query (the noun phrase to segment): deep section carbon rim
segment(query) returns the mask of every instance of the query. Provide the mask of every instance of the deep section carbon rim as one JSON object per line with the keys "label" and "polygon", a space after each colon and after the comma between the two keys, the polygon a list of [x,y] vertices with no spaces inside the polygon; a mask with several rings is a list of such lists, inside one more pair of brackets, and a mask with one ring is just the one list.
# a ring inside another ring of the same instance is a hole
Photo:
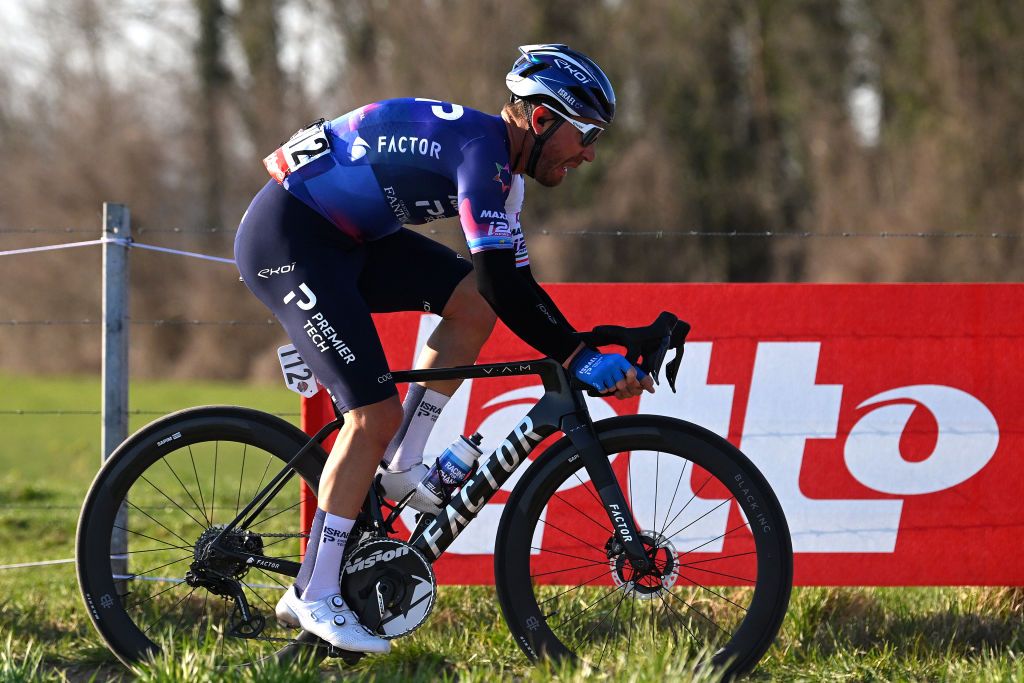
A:
{"label": "deep section carbon rim", "polygon": [[664,438],[632,440],[625,436],[613,442],[609,458],[636,520],[654,569],[641,573],[630,563],[580,459],[570,451],[548,463],[525,487],[522,498],[511,501],[525,517],[509,535],[509,571],[501,573],[508,585],[502,604],[519,641],[531,655],[577,656],[599,668],[620,655],[651,650],[676,652],[682,658],[709,657],[730,670],[747,670],[760,658],[778,630],[788,602],[792,570],[788,531],[776,500],[740,453],[715,453],[715,445],[687,438]]}
{"label": "deep section carbon rim", "polygon": [[[95,624],[116,654],[124,661],[135,661],[158,650],[178,652],[188,649],[213,652],[218,666],[241,666],[269,656],[292,644],[300,631],[279,625],[274,614],[275,603],[293,579],[255,565],[207,554],[211,540],[267,484],[298,449],[292,438],[262,424],[199,422],[165,429],[169,443],[153,438],[128,451],[94,483],[80,523],[78,556],[80,581]],[[248,527],[227,536],[229,545],[251,553],[295,561],[300,560],[299,491],[295,480],[285,487]],[[205,558],[209,574],[224,580],[218,587],[186,580],[195,560]],[[240,587],[252,612],[250,620],[244,620],[226,586]],[[307,469],[302,475],[314,482],[318,472]]]}

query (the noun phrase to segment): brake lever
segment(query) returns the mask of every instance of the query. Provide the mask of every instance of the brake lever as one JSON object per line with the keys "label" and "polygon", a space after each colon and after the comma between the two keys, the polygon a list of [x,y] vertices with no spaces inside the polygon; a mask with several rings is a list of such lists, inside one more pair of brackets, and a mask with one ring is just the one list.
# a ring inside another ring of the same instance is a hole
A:
{"label": "brake lever", "polygon": [[660,338],[656,344],[648,344],[648,349],[654,349],[650,353],[644,348],[643,362],[640,366],[644,371],[649,373],[656,384],[660,385],[659,373],[666,354],[672,343],[674,330],[679,321],[675,315],[664,310],[656,319],[652,327],[660,326],[665,329],[665,335]]}
{"label": "brake lever", "polygon": [[646,352],[644,355],[644,362],[640,367],[646,372],[651,375],[653,380],[656,385],[660,385],[659,371],[662,365],[666,353],[669,347],[671,335],[664,335],[658,344],[656,349],[650,357]]}
{"label": "brake lever", "polygon": [[675,384],[683,356],[686,337],[692,327],[687,322],[679,320],[675,325],[670,335],[671,339],[668,348],[675,349],[675,356],[665,365],[666,378],[673,393],[677,393]]}
{"label": "brake lever", "polygon": [[[597,346],[613,344],[625,347],[625,358],[646,373],[651,375],[654,382],[660,385],[659,373],[668,350],[672,348],[676,348],[676,355],[666,368],[666,374],[673,392],[675,392],[675,380],[681,360],[683,343],[690,328],[689,324],[681,321],[672,313],[662,312],[649,328],[661,328],[666,333],[656,340],[645,343],[635,339],[637,329],[611,325],[596,326],[591,332],[581,334],[581,338],[584,342]],[[600,397],[608,395],[588,387],[587,392],[589,396]]]}

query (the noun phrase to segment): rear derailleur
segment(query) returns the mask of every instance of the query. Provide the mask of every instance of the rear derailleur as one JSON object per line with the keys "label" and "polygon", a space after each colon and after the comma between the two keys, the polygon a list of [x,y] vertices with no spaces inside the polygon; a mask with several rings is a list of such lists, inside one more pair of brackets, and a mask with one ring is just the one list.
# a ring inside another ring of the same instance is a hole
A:
{"label": "rear derailleur", "polygon": [[249,605],[240,582],[236,579],[220,573],[206,566],[204,562],[198,560],[193,562],[185,576],[185,581],[189,586],[205,588],[212,594],[234,600],[235,605],[226,635],[242,638],[255,638],[261,635],[266,625],[266,619],[260,612]]}

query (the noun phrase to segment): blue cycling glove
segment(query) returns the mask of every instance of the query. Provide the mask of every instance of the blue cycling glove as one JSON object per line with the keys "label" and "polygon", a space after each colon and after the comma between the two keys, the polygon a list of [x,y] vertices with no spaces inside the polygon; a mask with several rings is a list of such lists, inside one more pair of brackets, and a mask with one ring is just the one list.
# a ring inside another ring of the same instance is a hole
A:
{"label": "blue cycling glove", "polygon": [[[601,391],[614,390],[617,382],[625,377],[629,369],[634,367],[623,355],[615,353],[601,353],[589,347],[584,347],[570,363],[569,370],[577,379]],[[637,368],[637,378],[642,379],[645,374]]]}

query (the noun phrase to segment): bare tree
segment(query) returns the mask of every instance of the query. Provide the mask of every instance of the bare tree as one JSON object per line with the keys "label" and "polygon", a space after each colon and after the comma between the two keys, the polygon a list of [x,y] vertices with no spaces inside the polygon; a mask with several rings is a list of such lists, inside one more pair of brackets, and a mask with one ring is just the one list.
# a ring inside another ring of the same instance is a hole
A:
{"label": "bare tree", "polygon": [[286,77],[279,63],[280,37],[278,14],[281,4],[261,0],[243,0],[239,11],[233,18],[233,24],[244,54],[248,77],[241,94],[241,117],[256,148],[268,150],[281,139],[284,129],[299,126],[283,121],[284,114],[289,114]]}
{"label": "bare tree", "polygon": [[198,86],[197,119],[200,129],[202,157],[200,170],[203,180],[203,213],[202,224],[212,226],[219,225],[225,220],[221,210],[224,193],[226,169],[223,144],[226,101],[232,77],[224,62],[224,32],[226,28],[226,16],[221,0],[194,0],[198,19],[199,32],[195,47]]}

